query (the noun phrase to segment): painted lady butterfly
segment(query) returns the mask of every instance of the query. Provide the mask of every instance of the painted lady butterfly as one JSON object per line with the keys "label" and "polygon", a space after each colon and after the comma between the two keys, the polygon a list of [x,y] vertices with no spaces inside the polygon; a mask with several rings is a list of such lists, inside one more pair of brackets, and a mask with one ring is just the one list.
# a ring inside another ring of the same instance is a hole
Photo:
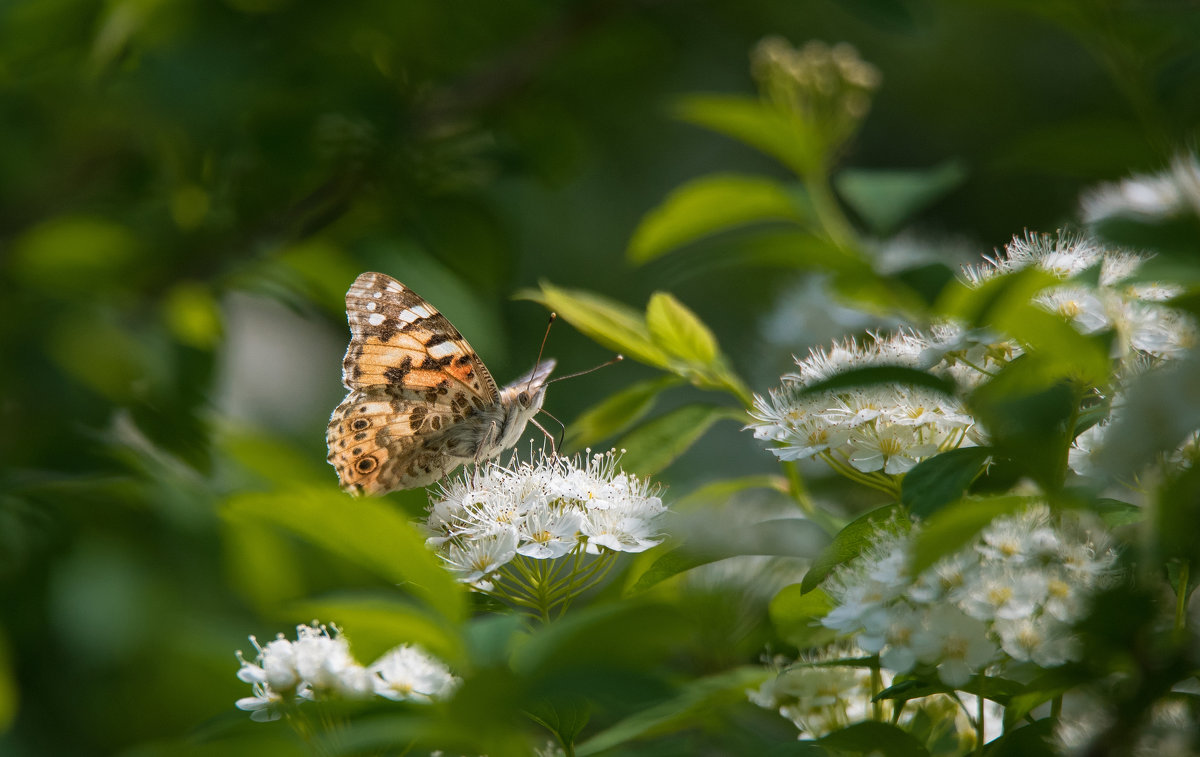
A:
{"label": "painted lady butterfly", "polygon": [[443,477],[460,464],[490,459],[516,444],[528,423],[541,408],[546,393],[546,380],[556,364],[551,358],[540,363],[529,373],[500,389],[484,364],[460,333],[432,305],[395,279],[381,273],[362,273],[346,294],[346,308],[352,336],[343,364],[343,383],[351,392],[333,412],[327,429],[328,461],[336,468],[343,490],[354,493],[378,494],[427,485]]}

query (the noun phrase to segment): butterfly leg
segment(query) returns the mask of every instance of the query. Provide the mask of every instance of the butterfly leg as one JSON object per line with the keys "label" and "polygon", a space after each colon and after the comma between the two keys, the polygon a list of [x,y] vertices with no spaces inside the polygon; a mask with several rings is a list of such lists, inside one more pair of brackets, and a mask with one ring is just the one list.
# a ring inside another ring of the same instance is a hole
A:
{"label": "butterfly leg", "polygon": [[[559,419],[551,413],[543,408],[538,411],[543,413],[559,425],[562,430],[558,438],[558,442],[557,446],[562,447],[565,439],[565,424]],[[552,445],[554,444],[554,440],[552,439]],[[542,433],[545,433],[544,428]]]}
{"label": "butterfly leg", "polygon": [[534,419],[528,420],[543,433],[549,441],[551,445],[552,457],[557,457],[558,455],[554,437],[539,423]]}

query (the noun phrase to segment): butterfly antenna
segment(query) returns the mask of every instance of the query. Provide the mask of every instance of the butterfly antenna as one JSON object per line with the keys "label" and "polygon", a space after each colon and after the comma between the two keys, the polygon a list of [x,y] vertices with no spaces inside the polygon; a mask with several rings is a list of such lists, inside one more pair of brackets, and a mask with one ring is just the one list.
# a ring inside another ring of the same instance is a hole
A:
{"label": "butterfly antenna", "polygon": [[550,330],[557,317],[557,313],[552,311],[549,315],[549,319],[547,325],[539,350],[533,371],[530,374],[530,378],[526,388],[527,393],[529,391],[536,376],[537,375],[545,345],[547,341]]}
{"label": "butterfly antenna", "polygon": [[588,374],[603,368],[620,362],[624,360],[623,355],[617,354],[611,359],[603,363],[588,369],[568,375],[557,377],[546,382],[547,384]]}

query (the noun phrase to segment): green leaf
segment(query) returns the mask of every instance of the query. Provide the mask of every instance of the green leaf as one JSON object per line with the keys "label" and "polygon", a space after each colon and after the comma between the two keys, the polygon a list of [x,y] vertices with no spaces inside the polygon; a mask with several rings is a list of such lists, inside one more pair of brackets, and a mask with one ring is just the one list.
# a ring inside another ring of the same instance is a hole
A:
{"label": "green leaf", "polygon": [[778,518],[759,522],[742,528],[738,533],[732,534],[718,547],[707,545],[700,549],[681,546],[659,556],[626,593],[631,594],[639,593],[667,579],[698,566],[740,555],[764,555],[798,557],[812,557],[827,539],[818,526],[808,520],[800,518]]}
{"label": "green leaf", "polygon": [[561,744],[572,745],[589,721],[591,712],[591,706],[588,700],[581,696],[559,696],[552,701],[548,699],[540,700],[532,704],[527,712],[530,718],[542,725],[555,734]]}
{"label": "green leaf", "polygon": [[817,133],[794,116],[754,98],[743,96],[719,95],[694,95],[680,99],[674,112],[678,118],[729,136],[779,160],[799,175],[811,174],[820,168],[824,147]]}
{"label": "green leaf", "polygon": [[462,619],[466,613],[465,590],[444,568],[438,557],[425,547],[425,539],[409,521],[382,500],[363,497],[351,497],[339,492],[304,488],[272,493],[252,493],[235,495],[224,503],[220,515],[234,523],[244,520],[267,523],[289,530],[310,542],[361,566],[390,581],[398,583],[425,601],[447,619],[454,621]]}
{"label": "green leaf", "polygon": [[589,739],[578,747],[576,754],[582,757],[603,752],[636,739],[677,732],[690,726],[703,725],[729,706],[744,700],[746,690],[756,688],[774,674],[762,666],[744,666],[687,683],[677,695],[666,701],[643,709]]}
{"label": "green leaf", "polygon": [[592,445],[621,432],[644,417],[655,404],[660,393],[664,390],[680,383],[680,378],[672,374],[637,383],[609,397],[582,414],[567,427],[564,446],[575,450]]}
{"label": "green leaf", "polygon": [[[617,445],[627,451],[621,462],[627,470],[643,475],[656,473],[664,468],[685,452],[693,444],[717,421],[723,418],[735,418],[734,409],[719,406],[695,404],[678,408],[645,423],[628,434]],[[736,419],[743,419],[739,410]]]}
{"label": "green leaf", "polygon": [[896,384],[926,388],[951,397],[956,396],[956,386],[952,380],[934,375],[921,370],[902,366],[877,365],[843,371],[831,377],[807,386],[801,391],[800,395],[809,395],[849,388]]}
{"label": "green leaf", "polygon": [[845,526],[834,538],[832,542],[813,562],[801,584],[801,590],[805,593],[816,588],[835,567],[857,557],[863,549],[873,542],[880,529],[894,520],[895,528],[902,529],[907,528],[909,523],[903,507],[897,503],[872,510],[860,516]]}
{"label": "green leaf", "polygon": [[[1062,753],[1054,747],[1053,733],[1059,721],[1054,718],[1044,718],[1033,723],[1016,728],[1005,727],[1005,732],[1001,737],[988,744],[985,753],[986,757],[1055,757]],[[1013,722],[1014,727],[1018,721]]]}
{"label": "green leaf", "polygon": [[837,638],[837,631],[823,626],[820,621],[834,606],[834,601],[820,588],[806,592],[800,584],[793,584],[780,590],[769,604],[769,615],[773,625],[779,635],[790,644],[802,649],[828,644]]}
{"label": "green leaf", "polygon": [[1011,495],[988,498],[975,498],[965,499],[936,513],[924,523],[915,540],[913,563],[911,569],[912,575],[917,576],[945,556],[953,553],[965,546],[984,528],[996,518],[1018,511],[1035,500],[1031,497]]}
{"label": "green leaf", "polygon": [[646,324],[655,342],[668,352],[686,361],[706,366],[711,365],[718,358],[719,350],[715,337],[705,324],[689,309],[667,292],[654,292],[648,303],[646,313]]}
{"label": "green leaf", "polygon": [[888,170],[846,169],[834,176],[834,186],[844,201],[879,235],[890,235],[904,222],[960,185],[968,175],[965,167],[957,161],[947,161],[926,170]]}
{"label": "green leaf", "polygon": [[784,186],[767,177],[720,174],[702,177],[683,184],[672,192],[662,204],[648,212],[634,231],[627,253],[630,260],[642,263],[704,237],[737,227],[757,223],[780,221],[800,222],[804,219],[794,198]]}
{"label": "green leaf", "polygon": [[962,497],[971,484],[983,470],[992,452],[988,447],[965,447],[944,452],[924,460],[905,474],[901,487],[901,501],[915,516],[926,517]]}
{"label": "green leaf", "polygon": [[965,321],[972,327],[988,327],[1020,341],[1030,353],[1030,366],[1037,366],[1047,386],[1060,379],[1070,379],[1093,385],[1105,385],[1110,375],[1110,337],[1106,335],[1084,335],[1077,331],[1068,320],[1035,304],[1032,299],[1045,288],[1060,285],[1062,281],[1051,273],[1035,267],[1028,267],[1016,272],[995,277],[976,287],[957,282],[946,287],[936,309],[945,316]]}
{"label": "green leaf", "polygon": [[927,757],[930,753],[915,737],[898,727],[887,723],[872,721],[864,721],[833,732],[817,740],[816,744],[834,749],[866,754],[877,754],[886,757]]}
{"label": "green leaf", "polygon": [[540,291],[525,290],[517,294],[518,298],[540,302],[594,341],[654,367],[665,368],[671,363],[669,357],[653,340],[641,314],[624,304],[590,292],[562,289],[542,281]]}
{"label": "green leaf", "polygon": [[977,421],[988,430],[995,458],[1004,466],[1012,466],[1018,475],[1030,477],[1048,491],[1054,491],[1061,487],[1066,470],[1066,456],[1073,432],[1073,421],[1080,399],[1079,385],[1060,378],[1047,385],[1057,371],[1047,372],[1038,355],[1025,355],[1004,366],[991,381],[982,385],[968,397],[968,408]]}

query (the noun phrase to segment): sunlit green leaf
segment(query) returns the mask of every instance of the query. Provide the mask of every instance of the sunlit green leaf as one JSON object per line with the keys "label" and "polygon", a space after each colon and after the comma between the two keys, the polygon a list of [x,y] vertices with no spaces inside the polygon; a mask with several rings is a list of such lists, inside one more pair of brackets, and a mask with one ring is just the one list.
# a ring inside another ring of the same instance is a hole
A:
{"label": "sunlit green leaf", "polygon": [[666,367],[670,362],[666,353],[654,342],[641,314],[626,305],[590,292],[560,288],[543,281],[540,291],[524,290],[517,296],[542,303],[584,334],[601,344],[642,362],[657,367]]}
{"label": "sunlit green leaf", "polygon": [[636,428],[619,441],[618,447],[627,450],[621,462],[627,470],[641,474],[653,474],[663,469],[690,448],[714,423],[723,418],[734,418],[734,411],[727,407],[695,404],[678,408],[647,422]]}
{"label": "sunlit green leaf", "polygon": [[1015,512],[1031,503],[1033,498],[1013,495],[988,498],[975,498],[965,499],[936,513],[924,522],[916,538],[913,550],[912,575],[918,575],[943,557],[953,553],[965,546],[996,518]]}
{"label": "sunlit green leaf", "polygon": [[720,352],[715,337],[705,324],[689,309],[667,292],[656,292],[650,297],[646,312],[646,324],[656,343],[666,351],[686,361],[707,365],[714,362]]}
{"label": "sunlit green leaf", "polygon": [[572,449],[578,449],[592,445],[624,430],[644,417],[654,405],[661,391],[680,383],[680,379],[672,374],[637,383],[610,396],[597,405],[586,411],[567,427],[564,445]]}
{"label": "sunlit green leaf", "polygon": [[777,159],[800,175],[810,174],[820,166],[824,146],[815,131],[793,116],[755,98],[732,95],[695,95],[681,99],[674,110],[677,117],[736,139]]}
{"label": "sunlit green leaf", "polygon": [[903,506],[897,503],[872,510],[860,516],[845,526],[834,538],[832,543],[814,560],[801,585],[802,591],[807,592],[819,586],[833,569],[843,563],[853,559],[875,540],[880,528],[891,528],[900,529],[907,528],[908,522]]}
{"label": "sunlit green leaf", "polygon": [[730,229],[751,224],[776,221],[801,221],[803,217],[794,198],[784,186],[767,177],[720,174],[697,178],[678,187],[657,207],[647,213],[633,234],[628,251],[629,258],[636,262],[644,262],[706,236]]}
{"label": "sunlit green leaf", "polygon": [[363,497],[354,498],[333,490],[298,488],[289,492],[235,494],[223,506],[221,514],[232,522],[248,519],[282,527],[325,549],[399,584],[406,590],[420,597],[444,616],[455,621],[465,614],[465,591],[424,544],[425,539],[407,519],[382,500]]}
{"label": "sunlit green leaf", "polygon": [[885,235],[892,233],[904,222],[961,184],[966,177],[966,169],[959,163],[950,161],[926,170],[891,170],[847,169],[840,172],[834,177],[834,184],[839,194],[862,219],[878,234]]}

